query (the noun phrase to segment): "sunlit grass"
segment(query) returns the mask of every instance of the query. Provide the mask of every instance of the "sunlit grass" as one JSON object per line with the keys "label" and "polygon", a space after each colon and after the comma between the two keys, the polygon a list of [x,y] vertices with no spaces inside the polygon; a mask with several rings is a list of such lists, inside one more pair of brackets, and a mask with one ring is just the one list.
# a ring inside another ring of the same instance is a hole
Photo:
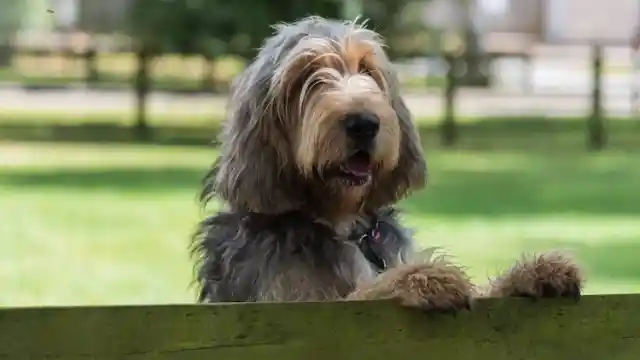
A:
{"label": "sunlit grass", "polygon": [[[5,143],[0,146],[0,284],[0,305],[90,304],[191,302],[194,298],[190,286],[192,272],[187,248],[190,235],[200,215],[195,199],[201,177],[215,154],[214,149],[131,145],[78,145]],[[640,250],[640,229],[637,185],[640,181],[640,156],[621,153],[559,155],[551,158],[543,153],[481,152],[456,151],[430,154],[431,186],[402,203],[405,222],[417,230],[416,237],[422,246],[442,246],[468,267],[472,275],[479,281],[507,266],[523,252],[557,248],[573,251],[585,263],[589,278],[588,293],[640,292],[640,266],[636,260]]]}

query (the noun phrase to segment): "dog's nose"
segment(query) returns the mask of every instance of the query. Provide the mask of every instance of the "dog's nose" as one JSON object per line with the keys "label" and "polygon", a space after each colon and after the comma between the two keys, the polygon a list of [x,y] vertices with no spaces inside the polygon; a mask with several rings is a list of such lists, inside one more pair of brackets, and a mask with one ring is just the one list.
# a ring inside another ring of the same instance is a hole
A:
{"label": "dog's nose", "polygon": [[356,113],[352,113],[347,115],[345,119],[345,124],[347,135],[353,139],[362,141],[371,140],[376,136],[379,130],[379,118],[374,114],[367,112],[360,112]]}

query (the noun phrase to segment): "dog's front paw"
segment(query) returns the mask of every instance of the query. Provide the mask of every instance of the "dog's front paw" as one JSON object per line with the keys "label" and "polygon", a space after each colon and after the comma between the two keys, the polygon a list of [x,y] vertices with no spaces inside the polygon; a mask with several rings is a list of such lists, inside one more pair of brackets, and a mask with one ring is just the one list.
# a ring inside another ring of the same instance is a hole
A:
{"label": "dog's front paw", "polygon": [[583,286],[583,277],[580,268],[567,256],[557,252],[552,252],[537,256],[525,257],[514,265],[508,272],[493,282],[491,291],[493,296],[504,296],[538,298],[555,298],[559,297],[579,299],[581,295]]}
{"label": "dog's front paw", "polygon": [[394,271],[395,279],[391,281],[393,297],[405,306],[421,308],[427,311],[440,312],[455,312],[471,308],[474,288],[469,278],[462,269],[443,260],[437,260],[424,264],[404,265]]}

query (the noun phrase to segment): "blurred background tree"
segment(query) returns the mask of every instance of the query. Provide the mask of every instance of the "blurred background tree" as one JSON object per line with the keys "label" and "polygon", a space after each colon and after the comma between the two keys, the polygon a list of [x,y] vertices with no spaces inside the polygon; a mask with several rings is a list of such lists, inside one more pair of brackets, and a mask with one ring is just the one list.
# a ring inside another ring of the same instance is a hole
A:
{"label": "blurred background tree", "polygon": [[26,7],[25,0],[3,0],[0,4],[0,66],[8,66],[12,63],[14,44],[14,40],[16,33],[20,28],[24,19],[24,16]]}
{"label": "blurred background tree", "polygon": [[417,57],[421,57],[434,54],[437,50],[433,46],[435,45],[430,35],[430,30],[426,25],[423,16],[426,1],[418,0],[374,0],[365,2],[363,10],[364,17],[370,20],[370,25],[383,36],[388,44],[394,44],[388,48],[389,56],[395,59],[403,59]]}
{"label": "blurred background tree", "polygon": [[[444,118],[448,119],[449,128],[454,128],[455,88],[473,86],[491,88],[489,69],[494,69],[496,53],[484,48],[488,36],[480,23],[487,0],[284,0],[275,5],[269,0],[109,0],[3,0],[3,38],[10,38],[21,23],[19,14],[28,6],[28,17],[41,19],[46,3],[52,9],[50,34],[38,33],[39,49],[22,46],[20,56],[11,56],[9,46],[4,47],[5,58],[13,58],[18,64],[29,63],[31,69],[53,68],[50,75],[30,78],[28,72],[5,66],[1,70],[11,78],[35,87],[57,82],[58,86],[76,85],[83,81],[87,87],[122,89],[132,85],[136,96],[135,134],[141,139],[150,135],[146,108],[150,91],[157,90],[176,92],[215,92],[224,94],[232,80],[255,54],[265,38],[273,32],[272,25],[279,22],[290,22],[307,15],[352,19],[360,15],[368,21],[368,25],[383,35],[388,45],[387,51],[399,70],[401,86],[424,90],[445,89]],[[520,16],[543,11],[541,3],[513,0],[514,8]],[[525,44],[519,54],[498,54],[528,57],[529,48]],[[58,69],[49,65],[61,58],[64,65]],[[532,24],[542,23],[535,15],[528,21]],[[484,24],[495,23],[496,17],[488,21],[483,17]]]}
{"label": "blurred background tree", "polygon": [[463,60],[464,70],[459,79],[460,84],[469,86],[484,87],[489,86],[488,61],[487,55],[481,44],[481,38],[480,29],[478,25],[478,8],[477,0],[457,0],[457,8],[461,13],[461,18],[463,19],[461,32],[464,45],[461,59]]}

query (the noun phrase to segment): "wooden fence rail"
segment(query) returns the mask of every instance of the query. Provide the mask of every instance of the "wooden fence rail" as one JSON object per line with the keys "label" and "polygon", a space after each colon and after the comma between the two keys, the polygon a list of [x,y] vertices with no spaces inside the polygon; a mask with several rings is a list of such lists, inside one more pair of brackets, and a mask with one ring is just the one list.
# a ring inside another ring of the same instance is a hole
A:
{"label": "wooden fence rail", "polygon": [[450,360],[636,360],[640,358],[640,295],[612,295],[608,296],[585,296],[579,304],[563,300],[536,301],[491,299],[478,302],[473,311],[461,313],[456,316],[428,314],[401,308],[389,302],[363,302],[275,304],[180,305],[51,308],[9,308],[0,310],[0,359],[135,359],[326,360],[379,360],[445,359]]}

